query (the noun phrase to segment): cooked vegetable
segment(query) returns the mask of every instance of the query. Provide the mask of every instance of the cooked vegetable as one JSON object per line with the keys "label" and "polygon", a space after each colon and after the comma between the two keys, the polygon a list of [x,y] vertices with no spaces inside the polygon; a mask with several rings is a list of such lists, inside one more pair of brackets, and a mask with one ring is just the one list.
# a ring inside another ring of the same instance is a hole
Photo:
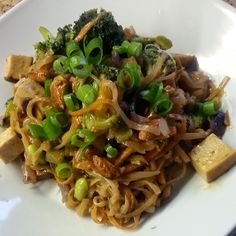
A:
{"label": "cooked vegetable", "polygon": [[88,183],[86,179],[85,178],[81,178],[77,180],[75,184],[74,192],[74,196],[77,200],[81,201],[87,194],[88,190]]}
{"label": "cooked vegetable", "polygon": [[56,176],[61,179],[65,179],[69,178],[72,174],[72,169],[70,164],[65,162],[64,162],[62,163],[61,163],[57,165],[56,164],[55,170]]}
{"label": "cooked vegetable", "polygon": [[59,54],[64,53],[64,48],[66,43],[72,40],[75,36],[72,26],[73,25],[67,25],[62,28],[58,28],[56,37],[53,36],[46,28],[42,27],[39,28],[39,30],[42,35],[45,41],[36,43],[34,47],[35,47],[36,53],[36,59],[38,59],[44,55],[47,51],[52,50],[55,54]]}
{"label": "cooked vegetable", "polygon": [[78,131],[71,137],[71,144],[78,147],[82,148],[86,148],[87,147],[95,140],[95,136],[90,130],[86,129],[82,129]]}
{"label": "cooked vegetable", "polygon": [[[104,12],[104,14],[100,19],[92,28],[87,34],[86,40],[88,40],[88,41],[92,39],[100,36],[103,41],[103,49],[105,53],[109,53],[114,45],[119,45],[124,39],[124,35],[122,29],[122,27],[117,24],[111,12]],[[97,17],[99,13],[98,13],[97,9],[93,9],[84,12],[77,21],[74,22],[73,30],[74,30],[76,36],[84,26],[92,20],[96,18]]]}
{"label": "cooked vegetable", "polygon": [[119,151],[110,144],[108,144],[105,146],[105,150],[107,154],[107,157],[111,158],[115,158],[117,156],[118,152]]}
{"label": "cooked vegetable", "polygon": [[137,89],[140,85],[141,69],[139,65],[135,64],[127,63],[124,67],[119,73],[117,77],[117,82],[118,86],[125,90],[130,90]]}
{"label": "cooked vegetable", "polygon": [[125,40],[125,42],[124,40],[120,46],[114,46],[113,49],[114,50],[121,54],[127,53],[128,57],[133,56],[137,57],[141,55],[143,47],[142,43],[133,41],[131,42],[129,42]]}
{"label": "cooked vegetable", "polygon": [[64,102],[69,111],[73,111],[79,109],[81,107],[78,100],[77,99],[75,95],[76,94],[71,93],[69,94],[64,95]]}
{"label": "cooked vegetable", "polygon": [[96,91],[93,86],[89,85],[90,84],[87,84],[83,85],[77,89],[76,94],[77,97],[80,101],[86,105],[88,105],[92,103],[96,100]]}
{"label": "cooked vegetable", "polygon": [[44,85],[45,95],[46,97],[50,97],[50,88],[52,80],[53,79],[48,79],[44,81]]}

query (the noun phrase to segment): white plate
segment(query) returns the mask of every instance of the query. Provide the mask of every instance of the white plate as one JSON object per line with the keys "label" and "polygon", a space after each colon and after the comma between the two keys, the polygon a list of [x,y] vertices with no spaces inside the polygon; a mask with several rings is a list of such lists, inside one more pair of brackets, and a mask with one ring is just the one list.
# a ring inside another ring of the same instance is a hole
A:
{"label": "white plate", "polygon": [[[33,44],[41,39],[37,29],[41,24],[55,32],[58,27],[77,19],[84,10],[97,7],[102,7],[112,11],[118,22],[124,26],[133,25],[139,34],[152,35],[164,34],[171,38],[174,44],[173,51],[184,53],[192,53],[197,55],[202,69],[212,74],[216,80],[227,74],[233,78],[226,90],[227,103],[231,112],[232,120],[236,121],[236,97],[235,93],[236,83],[236,68],[235,64],[236,48],[236,14],[235,10],[223,2],[215,0],[144,0],[122,0],[118,1],[100,0],[90,0],[84,1],[72,0],[68,1],[62,0],[25,0],[0,19],[0,112],[2,112],[5,100],[11,96],[11,85],[3,80],[3,73],[6,56],[11,53],[20,54],[33,54]],[[15,164],[4,165],[0,163],[0,236],[15,236],[42,235],[59,236],[68,235],[72,236],[79,235],[111,235],[115,236],[128,234],[113,227],[101,226],[96,224],[88,218],[81,218],[61,204],[59,190],[52,181],[40,183],[35,186],[23,184],[19,166]],[[137,236],[146,235],[217,236],[226,235],[236,223],[236,202],[235,193],[236,169],[235,167],[212,184],[208,185],[196,174],[190,176],[172,201],[153,215],[147,218],[139,230],[131,234]],[[227,143],[236,148],[234,141],[236,137],[236,129],[234,123],[226,134],[224,138]]]}

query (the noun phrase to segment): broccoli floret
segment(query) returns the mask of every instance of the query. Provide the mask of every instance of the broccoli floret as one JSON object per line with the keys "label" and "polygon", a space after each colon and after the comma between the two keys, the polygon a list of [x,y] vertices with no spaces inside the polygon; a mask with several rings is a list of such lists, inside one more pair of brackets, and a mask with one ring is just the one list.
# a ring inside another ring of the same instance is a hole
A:
{"label": "broccoli floret", "polygon": [[9,127],[10,125],[10,112],[14,110],[13,97],[12,97],[8,99],[5,104],[5,110],[4,115],[0,117],[0,126],[3,127]]}
{"label": "broccoli floret", "polygon": [[81,15],[78,20],[74,22],[74,26],[73,28],[75,33],[76,31],[77,35],[83,27],[92,20],[96,18],[98,14],[97,9],[93,9],[86,11],[83,13]]}
{"label": "broccoli floret", "polygon": [[[93,38],[100,36],[102,38],[103,42],[103,47],[104,53],[109,53],[114,45],[120,45],[124,39],[124,36],[122,26],[118,25],[113,16],[111,12],[105,12],[105,13],[92,28],[88,31],[87,35],[87,39],[88,41],[92,39]],[[75,23],[73,28],[76,36],[80,31],[87,23],[96,18],[98,14],[97,9],[91,9],[93,10],[86,11],[80,16],[79,20],[74,22]]]}
{"label": "broccoli floret", "polygon": [[[48,51],[51,50],[56,54],[63,54],[65,49],[65,44],[74,38],[74,32],[72,26],[73,25],[67,25],[62,28],[58,28],[56,37],[52,36],[49,30],[46,38],[44,42],[39,42],[34,45],[36,52],[36,58],[38,58]],[[45,39],[45,34],[44,37]]]}
{"label": "broccoli floret", "polygon": [[102,64],[98,64],[100,65],[94,65],[95,73],[95,74],[100,75],[104,75],[107,79],[114,80],[117,78],[119,71],[120,70],[114,67],[112,67]]}
{"label": "broccoli floret", "polygon": [[74,39],[75,36],[73,28],[71,24],[69,24],[67,25],[62,28],[58,28],[57,32],[58,31],[56,38],[56,40],[63,41],[64,45],[67,41],[68,42]]}
{"label": "broccoli floret", "polygon": [[156,59],[161,55],[161,51],[157,45],[153,44],[148,44],[150,45],[146,45],[143,52],[143,56],[146,62],[147,62],[151,64],[155,63]]}
{"label": "broccoli floret", "polygon": [[36,59],[40,58],[42,56],[46,53],[47,49],[45,42],[39,42],[34,45],[35,51],[35,55]]}
{"label": "broccoli floret", "polygon": [[[56,37],[53,36],[48,30],[41,26],[41,32],[44,38],[44,42],[39,42],[34,45],[36,52],[36,58],[38,58],[42,55],[46,53],[47,51],[52,50],[56,54],[65,54],[65,44],[75,38],[83,27],[89,22],[97,17],[99,13],[98,13],[97,9],[93,9],[83,13],[78,20],[74,22],[74,27],[70,24],[65,26],[62,28],[58,28]],[[124,36],[122,27],[117,24],[111,12],[106,12],[100,19],[88,32],[86,36],[86,40],[88,41],[96,37],[101,37],[103,41],[103,47],[104,53],[110,53],[114,45],[120,45],[123,40],[124,40]]]}

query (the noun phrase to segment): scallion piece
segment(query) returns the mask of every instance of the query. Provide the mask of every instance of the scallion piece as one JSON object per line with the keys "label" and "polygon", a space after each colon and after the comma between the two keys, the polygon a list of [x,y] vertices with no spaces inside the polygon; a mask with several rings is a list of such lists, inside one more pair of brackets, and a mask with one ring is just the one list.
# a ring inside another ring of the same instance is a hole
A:
{"label": "scallion piece", "polygon": [[62,162],[64,163],[61,163],[57,165],[56,164],[55,170],[56,176],[61,179],[65,179],[69,178],[72,174],[72,168],[70,164],[66,162]]}
{"label": "scallion piece", "polygon": [[97,94],[95,89],[92,85],[86,84],[85,84],[81,86],[77,89],[76,94],[76,96],[80,101],[86,105],[88,105],[92,103],[96,100]]}
{"label": "scallion piece", "polygon": [[56,59],[53,63],[53,69],[55,72],[55,73],[59,74],[63,74],[67,72],[69,68],[68,67],[68,58],[65,56],[60,56],[60,57]]}
{"label": "scallion piece", "polygon": [[30,133],[33,138],[40,139],[47,139],[47,136],[42,126],[41,125],[33,124],[29,124],[28,126]]}
{"label": "scallion piece", "polygon": [[66,44],[66,55],[69,57],[79,54],[79,53],[81,50],[78,44],[79,43],[74,42],[76,41],[71,41],[67,43]]}
{"label": "scallion piece", "polygon": [[131,42],[127,50],[127,54],[129,57],[132,56],[137,57],[141,55],[143,48],[143,47],[142,43],[138,42],[133,41],[135,42]]}
{"label": "scallion piece", "polygon": [[81,106],[80,106],[79,102],[76,97],[75,94],[72,93],[64,95],[64,102],[66,106],[69,111],[74,111],[80,109]]}
{"label": "scallion piece", "polygon": [[171,110],[173,106],[173,102],[170,100],[168,96],[163,96],[159,98],[158,98],[154,105],[153,106],[153,110],[159,114],[165,116],[163,115],[167,115]]}
{"label": "scallion piece", "polygon": [[51,120],[51,117],[48,117],[42,121],[42,126],[48,140],[51,141],[55,141],[63,132],[61,128],[54,125]]}
{"label": "scallion piece", "polygon": [[122,54],[127,53],[129,45],[130,45],[130,41],[129,43],[126,39],[125,42],[124,40],[120,46],[117,46],[117,45],[113,47],[113,51],[114,50],[120,54]]}
{"label": "scallion piece", "polygon": [[72,73],[76,76],[83,78],[85,78],[89,76],[91,72],[91,65],[88,65],[86,59],[81,51],[78,55],[74,56],[72,56],[69,60],[70,69],[71,73]]}
{"label": "scallion piece", "polygon": [[68,118],[65,113],[61,112],[57,112],[55,113],[50,116],[50,120],[53,125],[60,128],[65,128],[69,125],[69,121]]}
{"label": "scallion piece", "polygon": [[107,157],[111,158],[115,158],[118,154],[118,150],[111,145],[112,144],[107,144],[105,147],[105,152],[106,150]]}
{"label": "scallion piece", "polygon": [[152,103],[156,101],[157,97],[159,97],[163,90],[163,84],[161,83],[153,83],[149,84],[149,85],[146,90],[143,90],[140,94],[142,98],[143,99],[149,102],[150,103]]}
{"label": "scallion piece", "polygon": [[95,139],[96,137],[90,130],[86,129],[82,129],[78,131],[71,137],[71,144],[80,148],[85,148],[89,146]]}
{"label": "scallion piece", "polygon": [[143,99],[150,103],[151,107],[154,111],[155,112],[163,116],[168,114],[172,110],[173,104],[168,95],[165,91],[162,83],[156,83],[152,82],[154,83],[149,84],[147,88],[148,89],[143,90],[140,94],[142,98]]}
{"label": "scallion piece", "polygon": [[76,181],[74,189],[74,196],[77,200],[81,201],[87,194],[89,186],[88,182],[87,182],[86,178],[82,178],[84,177],[80,178]]}
{"label": "scallion piece", "polygon": [[54,164],[58,164],[62,162],[64,159],[64,155],[65,155],[63,151],[61,150],[55,150],[51,149],[53,150],[48,150],[46,153],[45,160],[46,158],[46,161]]}
{"label": "scallion piece", "polygon": [[120,46],[117,46],[117,45],[113,47],[113,51],[114,50],[120,54],[122,54],[127,53],[128,57],[133,56],[137,57],[141,55],[143,48],[143,46],[141,42],[138,42],[134,41],[130,42],[126,40],[125,41],[124,40]]}
{"label": "scallion piece", "polygon": [[139,87],[140,85],[141,70],[139,65],[138,64],[134,64],[128,63],[130,64],[126,64],[124,67],[119,73],[117,78],[117,82],[118,86],[126,90],[131,90]]}
{"label": "scallion piece", "polygon": [[196,114],[203,114],[203,103],[199,103],[201,102],[197,103],[194,105],[194,110]]}
{"label": "scallion piece", "polygon": [[39,31],[44,39],[46,41],[50,39],[54,38],[54,37],[50,31],[46,28],[42,26],[40,26],[39,29]]}
{"label": "scallion piece", "polygon": [[203,106],[202,110],[204,115],[209,116],[215,115],[217,113],[217,109],[216,105],[214,101],[211,101],[203,103]]}
{"label": "scallion piece", "polygon": [[103,42],[101,37],[96,37],[98,38],[94,38],[91,40],[89,42],[86,46],[85,43],[86,39],[85,37],[84,44],[84,50],[86,59],[89,64],[93,64],[97,65],[100,64],[101,61],[103,56]]}
{"label": "scallion piece", "polygon": [[160,47],[164,50],[166,50],[172,47],[172,43],[171,40],[164,36],[160,35],[161,36],[157,36],[155,39],[156,43],[158,43]]}
{"label": "scallion piece", "polygon": [[32,156],[37,150],[37,148],[34,144],[30,144],[27,148],[27,151],[30,156]]}
{"label": "scallion piece", "polygon": [[45,95],[46,97],[50,97],[50,88],[52,81],[52,79],[48,79],[44,81],[44,85]]}
{"label": "scallion piece", "polygon": [[200,103],[196,103],[194,107],[195,114],[207,116],[211,116],[216,114],[218,110],[216,103],[213,101],[206,101],[208,102]]}

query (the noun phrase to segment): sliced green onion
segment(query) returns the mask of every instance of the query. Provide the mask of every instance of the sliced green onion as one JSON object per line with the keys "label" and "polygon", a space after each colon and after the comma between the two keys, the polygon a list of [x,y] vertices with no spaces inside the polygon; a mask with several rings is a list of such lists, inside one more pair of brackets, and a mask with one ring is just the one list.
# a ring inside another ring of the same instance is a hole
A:
{"label": "sliced green onion", "polygon": [[218,110],[216,103],[213,101],[207,101],[209,102],[200,103],[196,103],[194,107],[195,114],[200,115],[211,116],[216,114]]}
{"label": "sliced green onion", "polygon": [[86,59],[83,54],[82,52],[77,55],[70,58],[69,61],[70,69],[72,73],[76,76],[84,78],[88,77],[91,73],[91,69],[92,69],[91,65],[88,65]]}
{"label": "sliced green onion", "polygon": [[77,200],[81,201],[87,194],[89,186],[88,182],[87,182],[86,178],[82,178],[84,177],[80,178],[76,181],[74,189],[74,196]]}
{"label": "sliced green onion", "polygon": [[125,126],[119,126],[116,130],[115,128],[114,137],[116,139],[117,143],[121,143],[125,141],[131,137],[133,133],[132,129],[129,128]]}
{"label": "sliced green onion", "polygon": [[[86,59],[89,64],[93,64],[97,65],[100,64],[101,61],[103,56],[103,42],[101,37],[97,37],[99,38],[93,38],[91,41],[90,39],[89,43],[85,46],[86,37],[84,41],[84,50]],[[94,55],[95,54],[97,55]]]}
{"label": "sliced green onion", "polygon": [[78,131],[71,137],[71,144],[80,148],[85,148],[89,146],[95,139],[96,137],[90,130],[86,129],[82,129]]}
{"label": "sliced green onion", "polygon": [[161,115],[166,115],[172,110],[173,104],[168,95],[165,91],[162,83],[156,83],[152,82],[154,83],[149,84],[146,90],[142,91],[140,94],[142,98],[150,103],[153,110]]}
{"label": "sliced green onion", "polygon": [[30,144],[27,148],[27,151],[30,156],[32,156],[37,150],[37,148],[34,144]]}
{"label": "sliced green onion", "polygon": [[88,84],[85,84],[81,86],[77,89],[76,94],[76,96],[80,101],[86,105],[88,105],[92,103],[96,100],[97,95],[96,91],[93,86]]}
{"label": "sliced green onion", "polygon": [[196,114],[203,114],[203,103],[196,103],[194,106],[194,110]]}
{"label": "sliced green onion", "polygon": [[118,86],[124,89],[129,90],[137,88],[140,86],[140,82],[141,72],[140,66],[138,64],[134,64],[128,63],[130,64],[126,64],[123,69],[119,72],[117,79],[117,82]]}
{"label": "sliced green onion", "polygon": [[114,50],[120,54],[122,54],[127,53],[128,57],[133,56],[137,57],[141,55],[143,48],[143,46],[141,42],[136,42],[134,41],[130,42],[126,40],[125,41],[124,40],[120,46],[114,46],[113,49]]}
{"label": "sliced green onion", "polygon": [[42,150],[41,149],[38,153],[37,151],[38,149],[34,144],[30,144],[27,148],[28,157],[30,162],[34,165],[41,164],[46,164],[45,155],[44,151]]}
{"label": "sliced green onion", "polygon": [[118,150],[111,145],[112,144],[108,144],[105,146],[105,150],[107,154],[107,157],[111,158],[115,158],[118,154]]}
{"label": "sliced green onion", "polygon": [[206,101],[203,105],[203,110],[202,110],[204,114],[204,115],[211,116],[216,114],[217,112],[217,108],[215,102],[211,101],[207,102]]}
{"label": "sliced green onion", "polygon": [[156,101],[156,98],[160,96],[160,95],[163,91],[163,84],[161,83],[153,83],[149,84],[149,85],[146,90],[143,90],[140,94],[142,98],[143,99],[149,102],[150,103],[152,103]]}
{"label": "sliced green onion", "polygon": [[155,102],[155,104],[153,106],[154,111],[157,112],[159,113],[157,114],[163,115],[163,116],[168,114],[171,110],[173,106],[173,102],[170,100],[168,96],[164,96],[160,98]]}
{"label": "sliced green onion", "polygon": [[50,120],[53,125],[60,128],[64,128],[68,126],[69,124],[69,120],[65,113],[61,112],[57,112],[55,113],[50,116]]}
{"label": "sliced green onion", "polygon": [[70,164],[65,162],[58,164],[55,168],[55,172],[57,177],[61,179],[65,179],[69,178],[72,174],[72,168]]}
{"label": "sliced green onion", "polygon": [[46,107],[44,111],[45,116],[48,117],[60,111],[56,108],[54,107]]}
{"label": "sliced green onion", "polygon": [[66,56],[60,56],[60,57],[56,59],[53,63],[53,71],[54,69],[55,73],[60,74],[66,73],[67,72],[69,68],[68,67],[68,60]]}
{"label": "sliced green onion", "polygon": [[117,45],[113,47],[113,51],[114,50],[120,54],[123,54],[127,52],[128,50],[128,48],[130,44],[130,41],[129,43],[126,39],[125,42],[124,40],[120,46],[117,46]]}
{"label": "sliced green onion", "polygon": [[69,41],[71,42],[66,43],[66,55],[69,57],[79,54],[79,53],[81,50],[79,46],[79,44],[74,41]]}
{"label": "sliced green onion", "polygon": [[54,37],[48,29],[42,26],[40,26],[39,29],[39,31],[43,37],[45,41],[49,40],[50,39],[54,38]]}
{"label": "sliced green onion", "polygon": [[118,122],[119,118],[117,115],[113,115],[109,117],[105,118],[102,118],[89,113],[85,115],[83,121],[85,126],[90,130],[104,130],[108,129]]}
{"label": "sliced green onion", "polygon": [[46,152],[46,158],[45,156],[46,161],[54,164],[58,164],[62,162],[64,159],[64,152],[61,150],[50,150]]}
{"label": "sliced green onion", "polygon": [[52,79],[48,79],[44,81],[44,85],[45,95],[46,97],[50,97],[50,88],[52,81]]}
{"label": "sliced green onion", "polygon": [[74,111],[80,109],[81,106],[80,106],[79,102],[76,97],[75,94],[72,93],[64,95],[64,102],[66,106],[69,111]]}
{"label": "sliced green onion", "polygon": [[46,134],[48,140],[53,141],[55,141],[63,132],[61,128],[54,125],[52,122],[50,117],[48,117],[42,121],[42,125],[43,129]]}
{"label": "sliced green onion", "polygon": [[129,57],[132,56],[137,57],[141,55],[143,48],[143,47],[142,43],[138,42],[131,42],[127,50],[127,54]]}
{"label": "sliced green onion", "polygon": [[47,136],[42,126],[35,124],[29,124],[28,127],[32,137],[38,139],[47,139]]}
{"label": "sliced green onion", "polygon": [[93,87],[96,92],[97,94],[99,90],[99,86],[97,82],[95,80],[92,85],[93,85]]}
{"label": "sliced green onion", "polygon": [[11,112],[12,111],[16,108],[15,107],[13,103],[13,99],[9,99],[6,104],[5,113],[4,112],[4,117],[9,117]]}
{"label": "sliced green onion", "polygon": [[166,50],[172,47],[172,43],[171,40],[164,36],[160,35],[161,36],[157,36],[155,39],[156,43],[158,43],[160,47],[164,50]]}

